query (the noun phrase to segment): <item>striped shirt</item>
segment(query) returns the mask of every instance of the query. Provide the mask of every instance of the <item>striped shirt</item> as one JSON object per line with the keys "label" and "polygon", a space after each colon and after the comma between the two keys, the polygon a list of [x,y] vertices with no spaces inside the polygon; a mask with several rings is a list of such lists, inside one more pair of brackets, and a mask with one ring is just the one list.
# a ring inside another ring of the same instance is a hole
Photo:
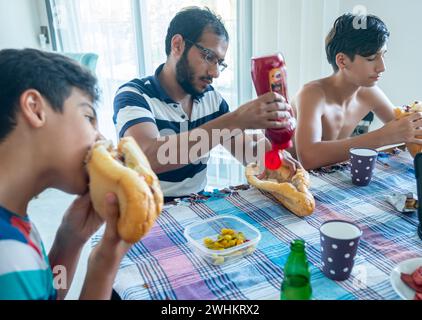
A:
{"label": "striped shirt", "polygon": [[[191,118],[186,114],[181,105],[169,97],[159,83],[158,76],[165,65],[161,65],[153,76],[142,79],[136,79],[129,82],[120,87],[114,100],[114,122],[120,139],[129,128],[137,124],[149,122],[156,125],[161,136],[168,136],[192,130],[229,112],[228,105],[218,92],[210,85],[203,94],[194,97]],[[195,163],[191,163],[179,169],[163,173],[158,176],[165,197],[180,197],[203,191],[206,185],[207,163],[210,156],[206,156]]]}
{"label": "striped shirt", "polygon": [[39,300],[56,299],[57,295],[53,285],[53,274],[39,234],[35,227],[27,217],[21,217],[1,207],[0,208],[0,300]]}

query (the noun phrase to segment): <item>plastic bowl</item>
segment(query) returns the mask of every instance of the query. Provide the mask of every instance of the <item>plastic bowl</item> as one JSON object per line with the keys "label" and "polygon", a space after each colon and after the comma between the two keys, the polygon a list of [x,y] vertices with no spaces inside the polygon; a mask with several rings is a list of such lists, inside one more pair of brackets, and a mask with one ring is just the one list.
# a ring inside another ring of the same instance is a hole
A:
{"label": "plastic bowl", "polygon": [[[254,252],[261,238],[261,234],[260,231],[248,223],[236,217],[230,216],[219,216],[189,225],[184,231],[184,235],[194,252],[213,265],[226,265],[236,261]],[[222,229],[231,229],[237,232],[242,232],[245,236],[247,242],[224,250],[212,250],[207,248],[204,244],[204,239],[209,238],[215,241],[220,233]]]}

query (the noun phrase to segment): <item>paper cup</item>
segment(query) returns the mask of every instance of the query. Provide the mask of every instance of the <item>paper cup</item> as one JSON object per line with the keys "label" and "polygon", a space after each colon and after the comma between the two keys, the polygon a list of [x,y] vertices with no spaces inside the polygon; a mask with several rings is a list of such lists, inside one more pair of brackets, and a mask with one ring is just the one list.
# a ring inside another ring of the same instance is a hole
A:
{"label": "paper cup", "polygon": [[371,149],[351,149],[350,151],[351,171],[352,181],[354,185],[359,186],[368,186],[372,179],[373,174],[376,162],[378,155],[378,151]]}
{"label": "paper cup", "polygon": [[343,281],[349,278],[354,265],[354,259],[356,255],[362,231],[358,226],[350,222],[338,220],[325,222],[320,228],[322,270],[325,275],[329,278],[336,281]]}

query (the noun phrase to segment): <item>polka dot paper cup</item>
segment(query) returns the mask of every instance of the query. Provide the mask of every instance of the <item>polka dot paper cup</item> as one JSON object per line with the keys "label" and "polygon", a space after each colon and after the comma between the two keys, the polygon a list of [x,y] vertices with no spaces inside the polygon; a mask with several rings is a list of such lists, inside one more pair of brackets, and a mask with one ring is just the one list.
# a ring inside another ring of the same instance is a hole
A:
{"label": "polka dot paper cup", "polygon": [[352,181],[354,185],[359,186],[368,186],[371,181],[373,174],[376,162],[378,155],[378,151],[371,149],[351,149],[350,152],[351,169]]}
{"label": "polka dot paper cup", "polygon": [[354,264],[354,260],[357,252],[360,239],[362,232],[358,226],[350,222],[338,220],[325,222],[320,228],[321,252],[321,261],[323,273],[329,278],[336,281],[343,281],[348,279],[352,271]]}

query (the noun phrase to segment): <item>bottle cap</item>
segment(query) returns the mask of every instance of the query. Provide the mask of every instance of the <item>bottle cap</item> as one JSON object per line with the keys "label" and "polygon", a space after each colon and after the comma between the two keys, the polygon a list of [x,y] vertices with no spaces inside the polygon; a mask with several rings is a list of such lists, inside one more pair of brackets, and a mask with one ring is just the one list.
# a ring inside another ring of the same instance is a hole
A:
{"label": "bottle cap", "polygon": [[265,167],[269,170],[278,170],[282,165],[282,157],[278,150],[274,150],[274,149],[265,154]]}
{"label": "bottle cap", "polygon": [[306,246],[306,244],[304,240],[300,239],[296,239],[291,242],[291,249],[297,251],[304,251]]}

